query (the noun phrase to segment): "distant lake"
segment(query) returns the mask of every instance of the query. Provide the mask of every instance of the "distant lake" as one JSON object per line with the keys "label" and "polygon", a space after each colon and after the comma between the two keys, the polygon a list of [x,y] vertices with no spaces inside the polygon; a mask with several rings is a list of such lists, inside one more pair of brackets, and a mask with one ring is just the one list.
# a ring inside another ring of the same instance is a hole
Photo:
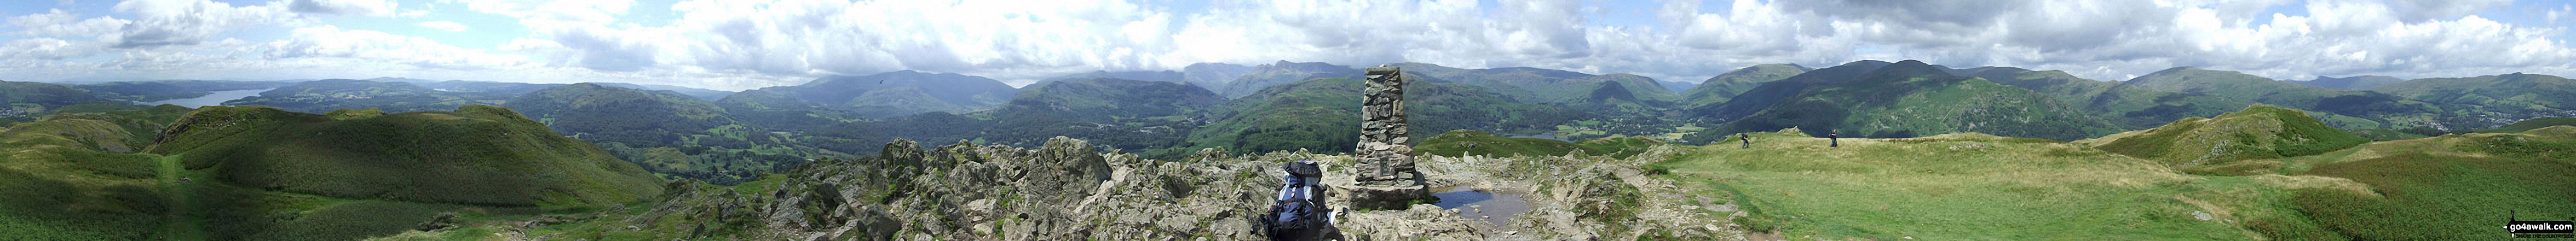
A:
{"label": "distant lake", "polygon": [[240,90],[218,91],[213,91],[209,94],[205,96],[194,98],[175,99],[149,102],[142,103],[142,105],[151,105],[170,104],[183,106],[191,108],[195,108],[207,106],[220,106],[223,102],[257,95],[261,92],[272,90],[273,89]]}

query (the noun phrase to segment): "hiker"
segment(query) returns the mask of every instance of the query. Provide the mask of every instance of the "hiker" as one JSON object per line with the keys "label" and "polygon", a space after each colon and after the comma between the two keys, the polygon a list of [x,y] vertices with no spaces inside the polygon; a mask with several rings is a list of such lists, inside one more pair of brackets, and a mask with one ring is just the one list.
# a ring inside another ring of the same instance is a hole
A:
{"label": "hiker", "polygon": [[1828,137],[1831,141],[1828,147],[1839,147],[1838,135],[1838,131],[1829,131]]}
{"label": "hiker", "polygon": [[1750,141],[1749,140],[1749,134],[1743,133],[1739,133],[1739,138],[1742,142],[1742,148],[1749,148]]}
{"label": "hiker", "polygon": [[1312,160],[1302,160],[1283,164],[1283,179],[1285,183],[1269,212],[1261,217],[1260,221],[1264,224],[1264,230],[1272,240],[1313,240],[1319,238],[1323,227],[1329,224],[1330,218],[1323,203],[1320,167]]}

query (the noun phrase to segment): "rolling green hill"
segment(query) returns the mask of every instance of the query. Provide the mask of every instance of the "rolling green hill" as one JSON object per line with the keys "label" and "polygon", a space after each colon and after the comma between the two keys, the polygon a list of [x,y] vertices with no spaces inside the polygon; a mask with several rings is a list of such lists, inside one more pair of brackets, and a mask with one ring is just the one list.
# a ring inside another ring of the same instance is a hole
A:
{"label": "rolling green hill", "polygon": [[2326,154],[2285,159],[2285,164],[2271,170],[2286,175],[2311,175],[2347,179],[2368,185],[2372,193],[2338,192],[2308,189],[2300,190],[2286,202],[2329,230],[2355,240],[2428,240],[2501,235],[2496,226],[2506,217],[2517,216],[2527,220],[2552,220],[2544,217],[2576,217],[2576,208],[2565,204],[2576,192],[2576,169],[2576,138],[2576,127],[2558,126],[2517,133],[2475,133],[2406,140],[2376,142]]}
{"label": "rolling green hill", "polygon": [[48,83],[0,81],[0,118],[22,119],[31,117],[35,114],[45,112],[51,109],[84,103],[107,102],[111,100],[94,95],[84,90],[67,86]]}
{"label": "rolling green hill", "polygon": [[1413,148],[1416,155],[1432,155],[1456,157],[1469,155],[1506,157],[1518,155],[1533,156],[1560,156],[1580,150],[1586,155],[1608,156],[1614,158],[1625,158],[1644,152],[1651,147],[1663,145],[1663,142],[1648,138],[1636,137],[1604,138],[1579,142],[1569,142],[1550,139],[1502,137],[1483,132],[1471,130],[1453,130],[1448,132],[1429,137]]}
{"label": "rolling green hill", "polygon": [[1095,71],[1083,73],[1071,74],[1043,79],[1023,87],[1022,90],[1031,90],[1043,85],[1056,82],[1108,78],[1156,82],[1186,83],[1184,72],[1174,71],[1120,71],[1116,72],[1104,71]]}
{"label": "rolling green hill", "polygon": [[1266,90],[1270,87],[1319,78],[1361,78],[1361,71],[1350,67],[1318,62],[1290,62],[1282,60],[1274,63],[1255,66],[1221,87],[1211,90],[1229,98],[1242,98]]}
{"label": "rolling green hill", "polygon": [[[1571,106],[1605,106],[1604,99],[1622,99],[1626,102],[1662,107],[1680,99],[1676,94],[1663,88],[1661,84],[1650,78],[1629,74],[1615,74],[1595,75],[1569,71],[1523,67],[1480,69],[1464,69],[1420,63],[1399,63],[1392,66],[1402,67],[1407,75],[1418,76],[1429,81],[1418,82],[1443,82],[1468,84],[1512,96],[1516,100],[1529,103],[1541,103]],[[1613,91],[1601,91],[1604,87],[1618,89]],[[1614,94],[1610,96],[1596,95],[1604,92]]]}
{"label": "rolling green hill", "polygon": [[0,129],[0,161],[0,190],[12,194],[0,202],[0,240],[346,240],[388,235],[415,228],[443,212],[476,215],[523,215],[549,211],[595,210],[659,195],[660,180],[583,142],[556,135],[505,108],[475,105],[452,112],[421,112],[386,115],[372,111],[336,111],[331,115],[295,113],[268,107],[211,107],[195,110],[167,105],[139,109],[60,114]]}
{"label": "rolling green hill", "polygon": [[468,105],[451,112],[416,112],[371,116],[330,116],[287,112],[270,107],[206,107],[175,121],[146,152],[176,156],[191,170],[211,170],[214,178],[247,187],[347,198],[376,198],[414,202],[557,208],[601,207],[631,201],[659,193],[659,180],[630,163],[619,160],[589,143],[558,135],[536,122],[504,107]]}
{"label": "rolling green hill", "polygon": [[170,237],[171,233],[159,228],[172,221],[167,215],[175,205],[165,200],[174,193],[165,189],[164,159],[157,155],[135,153],[151,143],[153,132],[189,109],[167,105],[153,109],[49,116],[43,120],[0,127],[0,151],[0,174],[0,193],[9,193],[6,198],[0,198],[0,240],[137,240],[155,237]]}
{"label": "rolling green hill", "polygon": [[224,105],[262,105],[276,107],[291,111],[309,113],[321,113],[342,109],[362,109],[373,108],[391,112],[410,112],[447,110],[470,104],[499,104],[514,96],[509,94],[469,92],[452,92],[442,91],[405,82],[385,82],[365,80],[329,79],[298,83],[263,92],[259,95],[224,102]]}
{"label": "rolling green hill", "polygon": [[2322,76],[2306,81],[2298,81],[2292,82],[2298,84],[2312,86],[2351,90],[2366,90],[2385,85],[2399,83],[2408,80],[2392,77],[2363,75],[2338,78]]}
{"label": "rolling green hill", "polygon": [[1764,83],[1716,105],[1689,106],[1686,112],[1693,117],[1711,119],[1718,123],[1743,118],[1787,101],[1809,89],[1844,83],[1892,63],[1872,60],[1853,61],[1837,66],[1812,70],[1783,79]]}
{"label": "rolling green hill", "polygon": [[[2195,117],[2206,118],[2241,109],[2257,103],[2217,96],[2159,90],[2113,82],[2098,81],[2076,77],[2062,71],[2038,71],[2009,67],[1981,67],[1950,71],[1956,75],[1982,78],[2001,84],[2029,89],[2079,108],[2092,115],[2112,121],[2125,129],[2144,129],[2157,127],[2178,119]],[[2315,113],[2349,119],[2356,119],[2332,114]]]}
{"label": "rolling green hill", "polygon": [[1194,85],[1177,83],[1107,78],[1047,82],[1018,94],[1008,103],[987,113],[998,123],[984,137],[995,143],[1025,146],[1040,144],[1053,137],[1062,136],[1098,141],[1116,148],[1134,150],[1146,150],[1184,145],[1186,134],[1203,122],[1191,115],[1225,101],[1224,97]]}
{"label": "rolling green hill", "polygon": [[746,124],[767,129],[784,130],[806,130],[849,120],[865,118],[841,109],[825,108],[817,104],[796,99],[780,92],[754,89],[728,95],[714,102],[718,106],[725,109],[732,118]]}
{"label": "rolling green hill", "polygon": [[2176,92],[2204,94],[2312,111],[2356,117],[2360,120],[2330,118],[2322,120],[2337,127],[2355,129],[2380,128],[2396,128],[2431,125],[2436,122],[2435,117],[2445,112],[2433,105],[2399,96],[2376,92],[2347,90],[2301,85],[2230,71],[2209,70],[2186,67],[2177,67],[2137,77],[2122,84]]}
{"label": "rolling green hill", "polygon": [[2279,163],[2270,162],[2233,165],[2236,161],[2304,156],[2339,150],[2371,141],[2333,128],[2300,111],[2265,105],[2255,105],[2240,111],[2211,118],[2186,118],[2161,127],[2115,134],[2074,142],[2114,153],[2151,160],[2189,172],[2228,172],[2234,169],[2265,168]]}
{"label": "rolling green hill", "polygon": [[[1983,132],[2009,136],[2069,140],[2095,136],[2116,131],[2114,124],[2085,114],[2078,109],[2027,89],[1997,84],[1981,78],[1952,76],[1939,67],[1909,60],[1878,67],[1852,78],[1810,78],[1843,72],[1842,68],[1867,65],[1859,63],[1818,70],[1756,88],[1756,92],[1779,91],[1746,96],[1721,105],[1720,110],[1764,106],[1758,111],[1702,132],[1699,136],[1716,137],[1735,133],[1783,129],[1795,126],[1821,138],[1829,130],[1838,130],[1848,137],[1911,137],[1963,132]],[[1788,93],[1776,97],[1771,93]]]}
{"label": "rolling green hill", "polygon": [[1076,121],[1099,122],[1113,122],[1118,120],[1180,115],[1185,111],[1210,107],[1225,101],[1224,97],[1197,86],[1176,83],[1110,78],[1059,81],[1034,86],[1018,94],[1008,103],[994,110],[998,116],[1041,116]]}
{"label": "rolling green hill", "polygon": [[2371,91],[2382,92],[2438,105],[2451,112],[2441,116],[2442,129],[2479,129],[2502,125],[2522,119],[2576,115],[2576,80],[2553,76],[2515,73],[2462,78],[2425,78],[2371,88]]}
{"label": "rolling green hill", "polygon": [[511,108],[545,124],[555,132],[596,143],[621,159],[633,162],[652,172],[722,184],[730,184],[791,168],[809,158],[841,155],[797,143],[790,136],[739,123],[724,109],[696,98],[668,90],[650,91],[590,83],[579,83],[549,88],[525,94],[510,101]]}
{"label": "rolling green hill", "polygon": [[1233,82],[1247,74],[1256,68],[1250,66],[1222,63],[1196,63],[1182,68],[1183,81],[1213,91],[1224,89]]}
{"label": "rolling green hill", "polygon": [[713,135],[710,131],[719,127],[736,124],[722,109],[713,104],[668,91],[653,92],[587,83],[581,83],[549,88],[524,94],[510,100],[509,107],[546,125],[556,132],[586,140],[660,146],[684,143],[694,135]]}
{"label": "rolling green hill", "polygon": [[1782,80],[1814,69],[1792,64],[1763,64],[1751,66],[1730,71],[1712,77],[1681,93],[1681,98],[1685,104],[1694,106],[1701,105],[1707,105],[1724,102],[1768,82]]}
{"label": "rolling green hill", "polygon": [[2312,234],[2326,232],[2283,202],[2298,188],[2317,188],[2324,191],[2367,192],[2348,180],[2300,176],[2198,176],[2173,171],[2153,161],[2132,158],[2077,145],[2046,140],[1965,133],[1901,139],[1843,138],[1840,147],[1826,147],[1828,140],[1795,133],[1754,133],[1750,149],[1731,142],[1689,148],[1690,152],[1651,166],[1666,171],[1677,186],[1710,186],[1713,192],[1695,194],[1723,199],[1746,215],[1733,222],[1755,231],[1773,231],[1765,236],[1834,240],[2030,240],[2246,240],[2306,238],[2277,233]]}
{"label": "rolling green hill", "polygon": [[[1188,140],[1193,148],[1224,147],[1232,151],[1254,153],[1305,149],[1320,152],[1346,152],[1357,145],[1360,93],[1364,86],[1363,80],[1326,77],[1271,87],[1253,95],[1229,101],[1209,111],[1206,117],[1215,121],[1190,132]],[[1587,116],[1584,112],[1545,105],[1513,102],[1503,95],[1487,91],[1483,88],[1466,84],[1419,81],[1409,83],[1405,95],[1411,142],[1418,142],[1431,135],[1452,130],[1494,130],[1505,133],[1534,133]]]}
{"label": "rolling green hill", "polygon": [[2519,121],[2511,124],[2487,130],[2490,132],[2505,133],[2518,133],[2554,126],[2576,126],[2576,117],[2551,117],[2547,118],[2537,118]]}
{"label": "rolling green hill", "polygon": [[760,90],[776,93],[828,108],[834,108],[869,117],[894,117],[934,111],[958,113],[989,109],[1004,103],[1020,90],[993,79],[949,73],[933,74],[906,70],[861,76],[835,76],[816,79],[803,85],[760,88]]}

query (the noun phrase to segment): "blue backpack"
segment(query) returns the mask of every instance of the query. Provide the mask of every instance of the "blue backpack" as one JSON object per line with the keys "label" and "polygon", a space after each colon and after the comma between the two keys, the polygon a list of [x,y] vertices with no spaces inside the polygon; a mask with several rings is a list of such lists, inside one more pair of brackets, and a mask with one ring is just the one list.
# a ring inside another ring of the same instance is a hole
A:
{"label": "blue backpack", "polygon": [[1321,184],[1316,181],[1321,177],[1320,170],[1312,160],[1286,163],[1283,168],[1287,173],[1282,176],[1284,183],[1274,204],[1267,213],[1260,218],[1272,240],[1305,240],[1315,236],[1319,229],[1326,224],[1325,209],[1320,192]]}

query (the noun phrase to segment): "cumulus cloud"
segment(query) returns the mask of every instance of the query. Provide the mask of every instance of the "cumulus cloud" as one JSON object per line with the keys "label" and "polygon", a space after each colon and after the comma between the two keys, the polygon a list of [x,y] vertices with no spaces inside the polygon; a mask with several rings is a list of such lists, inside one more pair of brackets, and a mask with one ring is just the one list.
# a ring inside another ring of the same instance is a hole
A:
{"label": "cumulus cloud", "polygon": [[357,30],[344,30],[334,26],[324,26],[294,29],[289,38],[266,43],[260,56],[269,59],[316,58],[348,58],[376,62],[408,64],[428,68],[468,70],[515,66],[526,61],[528,57],[516,55],[493,54],[480,50],[468,49],[442,44],[426,38],[397,35],[377,31]]}
{"label": "cumulus cloud", "polygon": [[[2367,74],[2421,77],[2482,75],[2505,69],[2564,71],[2575,58],[2567,46],[2548,39],[2563,29],[2504,24],[2468,14],[2501,6],[2510,2],[2484,1],[2457,2],[2320,0],[2304,2],[2305,15],[2258,14],[2261,9],[2295,3],[2280,1],[1983,1],[1973,4],[1907,1],[1735,1],[1729,13],[1697,14],[1667,9],[1661,17],[1679,27],[1673,34],[1690,48],[1705,51],[1789,58],[1793,62],[1822,64],[1861,59],[1920,59],[1959,67],[1993,65],[2066,70],[2091,79],[2117,80],[2177,65],[2241,71],[2279,78]],[[1683,2],[1667,7],[1696,7]]]}
{"label": "cumulus cloud", "polygon": [[311,14],[382,16],[389,16],[394,14],[395,3],[387,0],[293,0],[287,4],[288,9],[296,13]]}
{"label": "cumulus cloud", "polygon": [[16,34],[36,36],[51,36],[100,38],[115,32],[132,21],[105,17],[100,17],[81,19],[78,15],[66,12],[60,9],[52,9],[47,13],[33,14],[7,18],[7,24],[21,28]]}
{"label": "cumulus cloud", "polygon": [[202,0],[130,0],[114,5],[113,10],[132,14],[136,19],[130,24],[124,25],[114,47],[123,48],[154,47],[168,45],[192,45],[219,33],[255,25],[271,23],[287,15],[284,7],[273,3],[268,5],[235,7],[229,4]]}
{"label": "cumulus cloud", "polygon": [[450,21],[430,21],[418,23],[418,26],[450,32],[461,32],[469,29],[468,26],[458,23]]}
{"label": "cumulus cloud", "polygon": [[86,56],[97,53],[99,49],[94,46],[84,46],[92,43],[86,42],[74,42],[51,38],[16,39],[0,45],[0,58],[17,59],[56,60],[74,57]]}
{"label": "cumulus cloud", "polygon": [[[1093,70],[1166,70],[1201,62],[1262,63],[1279,60],[1357,65],[1416,62],[1473,68],[1526,66],[1598,73],[1633,73],[1668,81],[1693,81],[1752,64],[1789,63],[1823,66],[1864,59],[1919,59],[1955,67],[2002,66],[2063,70],[2088,78],[2115,81],[2177,65],[2234,70],[2277,78],[2371,74],[2405,77],[2449,77],[2515,72],[2576,74],[2576,51],[2558,39],[2568,35],[2555,21],[2576,12],[2567,6],[2531,12],[2551,25],[2518,24],[2476,14],[2513,5],[2507,0],[2428,0],[1832,1],[1666,1],[1650,11],[1606,11],[1586,0],[1430,0],[1408,1],[1335,0],[1215,1],[1198,10],[1141,0],[965,1],[694,0],[663,6],[628,0],[439,0],[435,4],[513,18],[519,26],[475,26],[488,29],[527,30],[493,49],[458,48],[420,38],[318,24],[306,15],[428,16],[425,10],[398,11],[388,0],[277,0],[254,6],[236,6],[204,0],[131,0],[114,8],[131,18],[85,17],[58,10],[6,19],[22,38],[0,45],[13,65],[78,68],[52,61],[82,56],[123,55],[118,65],[155,66],[193,61],[244,68],[345,67],[436,76],[458,69],[510,70],[511,76],[604,77],[689,82],[688,78],[715,79],[695,86],[737,89],[789,83],[817,76],[908,70],[963,73],[1019,81]],[[275,42],[235,44],[216,39],[233,30],[272,24],[296,29]],[[1595,18],[1610,12],[1648,13],[1649,24],[1605,25]],[[454,32],[468,27],[431,16],[417,26]],[[629,16],[630,11],[668,9],[676,16]],[[2298,9],[2292,14],[2274,14],[2272,9]]]}

